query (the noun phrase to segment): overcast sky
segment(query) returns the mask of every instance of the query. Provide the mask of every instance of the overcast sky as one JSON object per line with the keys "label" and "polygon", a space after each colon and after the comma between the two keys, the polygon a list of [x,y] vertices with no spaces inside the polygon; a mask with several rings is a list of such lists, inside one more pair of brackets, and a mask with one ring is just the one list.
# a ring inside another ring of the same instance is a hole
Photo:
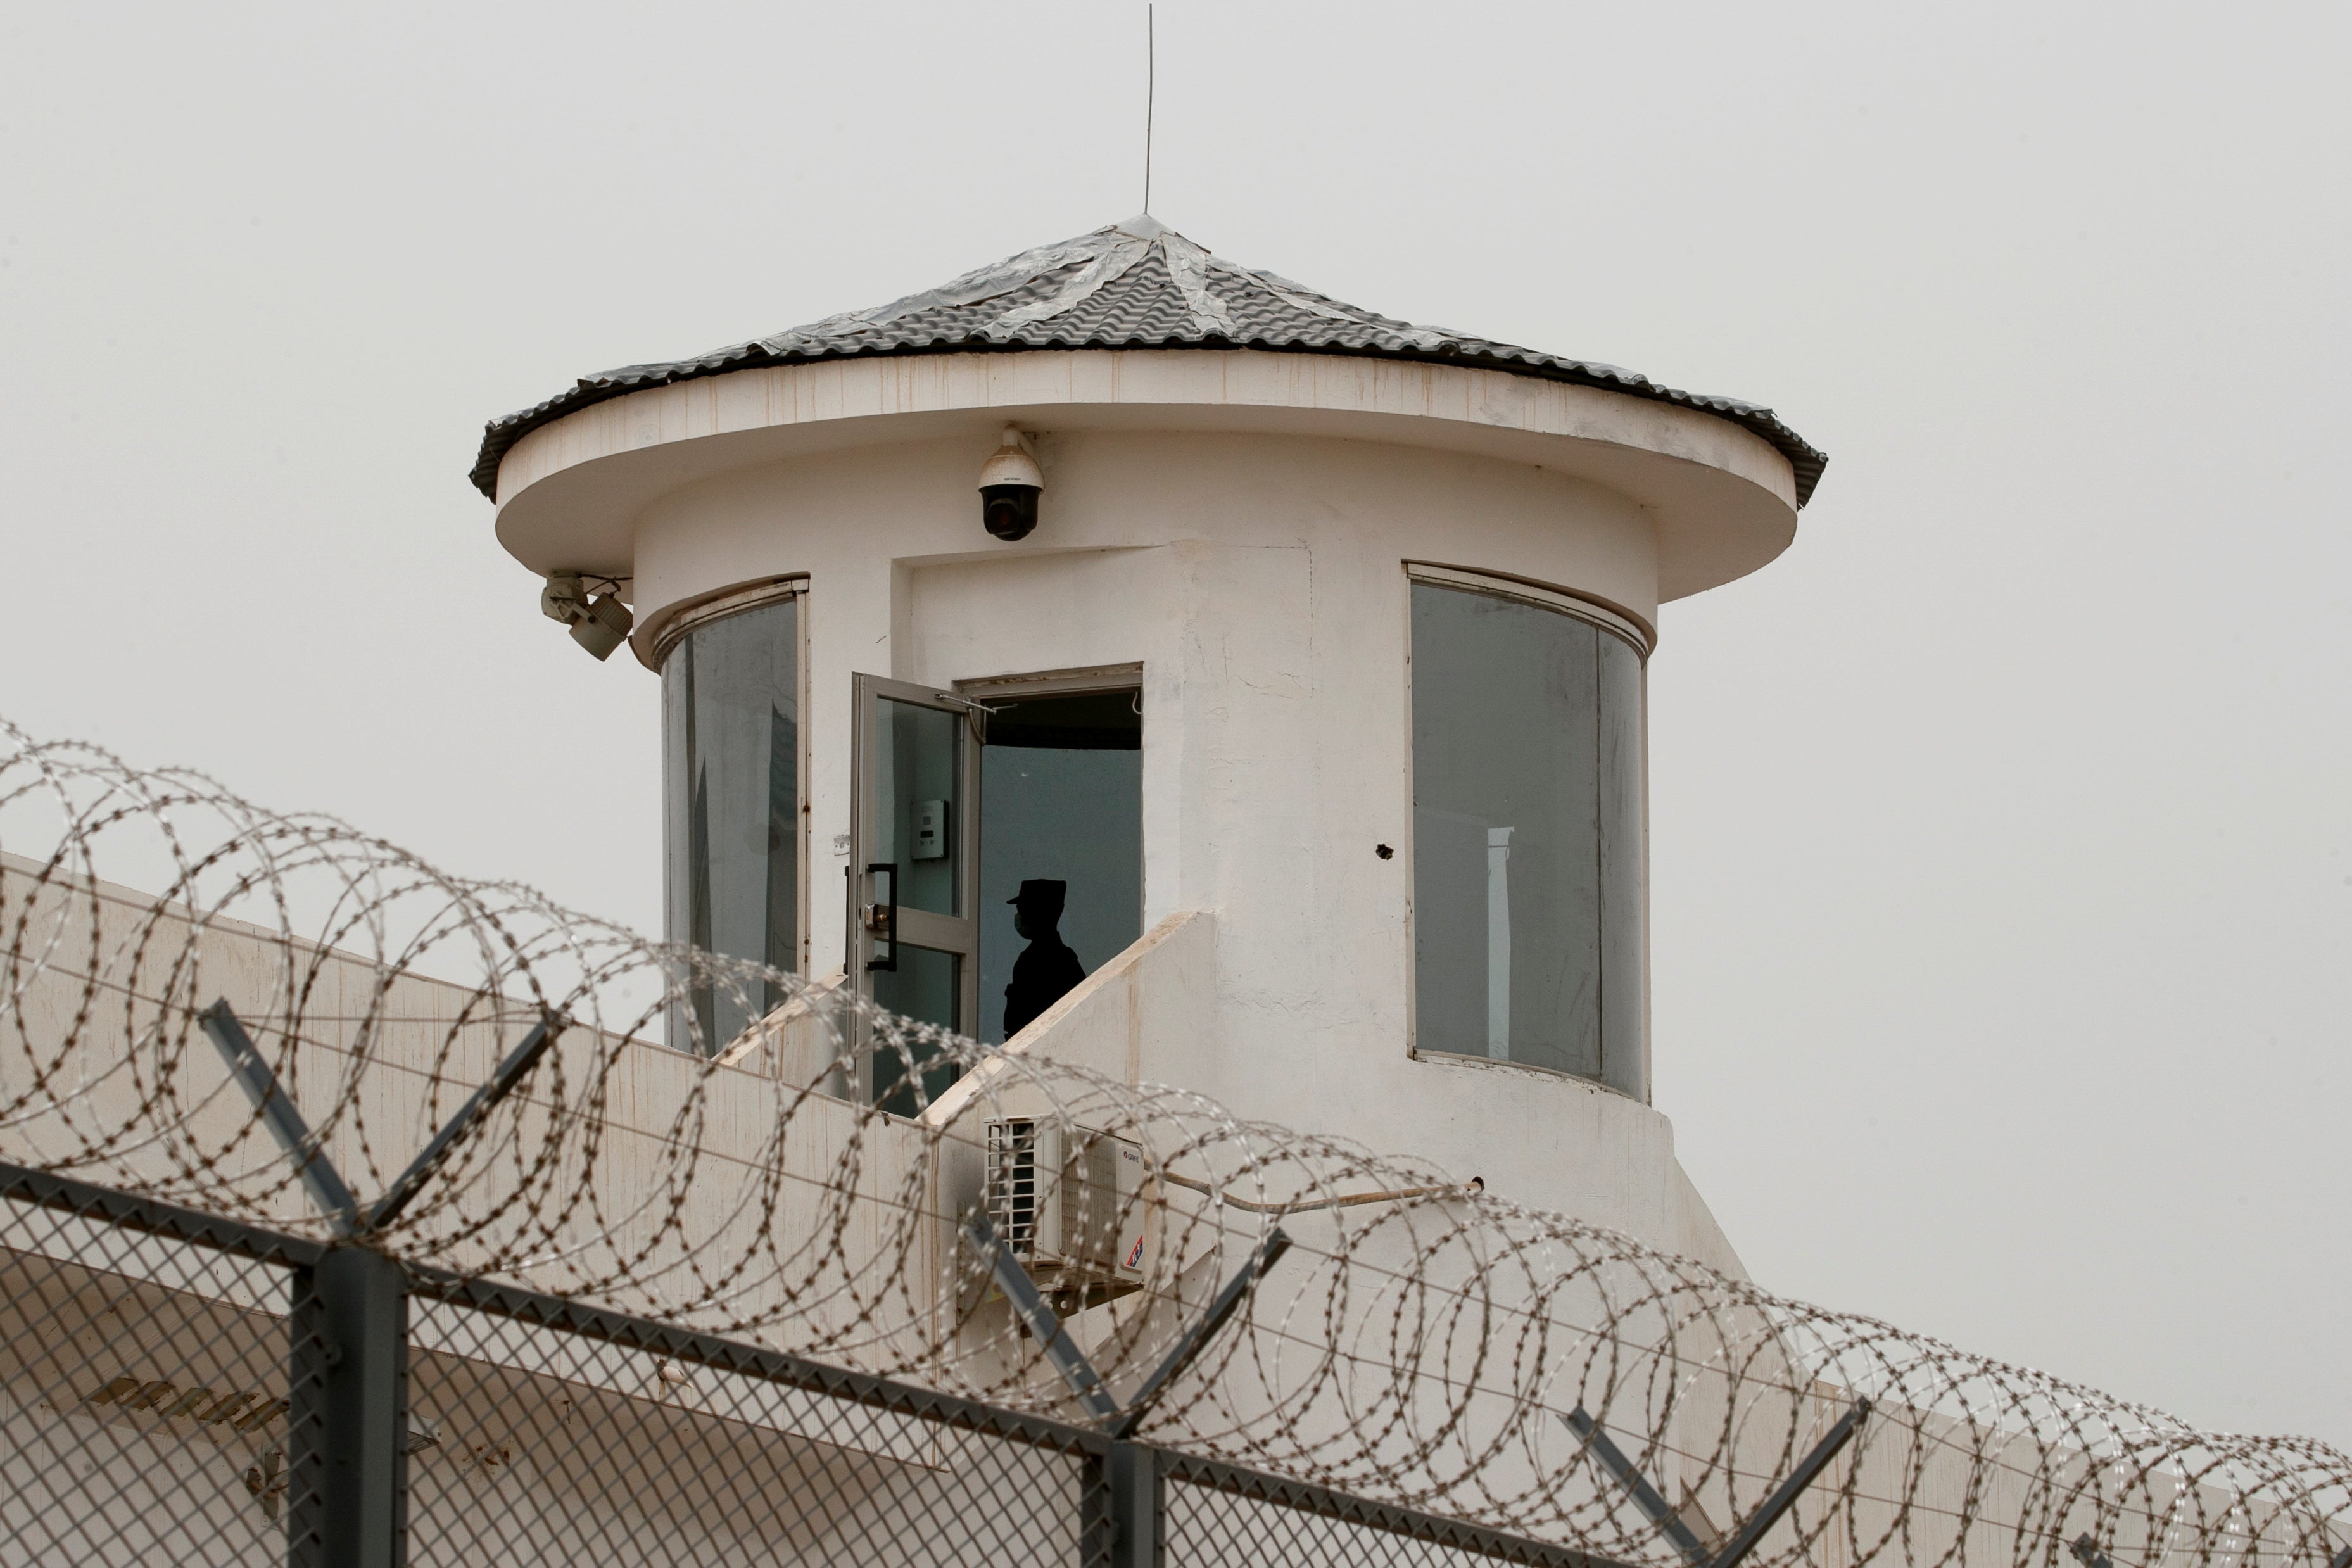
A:
{"label": "overcast sky", "polygon": [[[1666,609],[1652,675],[1656,1093],[1688,1168],[1759,1279],[2240,1430],[2310,1432],[2352,1447],[2352,479],[2346,7],[1221,5],[1161,4],[1155,213],[1208,247],[1378,310],[1595,359],[1771,405],[1833,459],[1791,552],[1756,577]],[[199,764],[268,803],[330,809],[471,875],[526,878],[580,907],[658,927],[657,685],[625,657],[597,667],[546,620],[466,478],[484,421],[614,364],[694,353],[889,298],[1141,205],[1142,5],[613,5],[10,6],[0,17],[0,711],[39,733],[96,738],[139,762]]]}

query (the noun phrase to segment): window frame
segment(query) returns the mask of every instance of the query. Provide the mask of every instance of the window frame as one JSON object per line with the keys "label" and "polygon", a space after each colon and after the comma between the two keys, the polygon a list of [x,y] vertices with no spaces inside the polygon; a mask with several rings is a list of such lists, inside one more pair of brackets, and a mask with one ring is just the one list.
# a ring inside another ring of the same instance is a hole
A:
{"label": "window frame", "polygon": [[[659,677],[668,655],[686,636],[703,626],[787,598],[808,596],[809,577],[803,573],[745,580],[693,597],[667,610],[649,631],[650,668]],[[801,637],[804,652],[808,640],[803,615]],[[803,696],[809,685],[804,666],[802,678]]]}
{"label": "window frame", "polygon": [[1577,618],[1617,637],[1634,649],[1640,677],[1636,787],[1641,805],[1639,940],[1642,980],[1639,1010],[1643,1094],[1636,1103],[1651,1104],[1650,847],[1647,667],[1657,642],[1654,628],[1630,610],[1598,596],[1512,574],[1410,559],[1402,562],[1404,586],[1400,611],[1403,645],[1401,740],[1402,752],[1402,871],[1406,890],[1403,929],[1406,1057],[1411,1060],[1527,1072],[1580,1084],[1625,1099],[1635,1098],[1599,1079],[1538,1064],[1423,1048],[1418,1038],[1417,840],[1413,703],[1412,589],[1423,584],[1512,601]]}

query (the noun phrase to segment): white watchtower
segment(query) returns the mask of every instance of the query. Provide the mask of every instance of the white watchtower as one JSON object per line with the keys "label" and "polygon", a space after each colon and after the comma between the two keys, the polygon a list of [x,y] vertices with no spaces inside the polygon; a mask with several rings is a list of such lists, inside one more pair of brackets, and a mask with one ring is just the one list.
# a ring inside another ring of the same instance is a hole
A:
{"label": "white watchtower", "polygon": [[[535,573],[559,575],[555,607],[576,618],[610,579],[603,626],[664,681],[668,934],[862,989],[894,1009],[993,1041],[1042,999],[1013,966],[1054,928],[1086,977],[1015,1032],[1013,1046],[1205,1092],[1238,1111],[1427,1156],[1490,1187],[1735,1269],[1738,1261],[1675,1161],[1670,1125],[1649,1104],[1643,670],[1662,604],[1751,573],[1787,547],[1824,458],[1764,408],[1670,390],[1632,373],[1386,319],[1223,258],[1145,216],[979,269],[938,289],[698,357],[604,374],[488,428],[474,479],[497,502],[500,542]],[[717,1049],[746,1024],[711,1001],[673,1042]],[[917,1085],[851,1086],[911,1113]]]}

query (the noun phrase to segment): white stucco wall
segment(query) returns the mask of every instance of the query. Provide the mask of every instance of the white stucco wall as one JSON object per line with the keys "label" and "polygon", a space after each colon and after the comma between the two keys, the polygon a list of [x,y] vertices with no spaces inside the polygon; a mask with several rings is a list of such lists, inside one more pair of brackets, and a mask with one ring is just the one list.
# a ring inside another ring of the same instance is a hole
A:
{"label": "white stucco wall", "polygon": [[[1012,546],[982,531],[973,484],[997,426],[910,419],[892,442],[887,419],[860,419],[855,442],[733,468],[710,449],[669,458],[677,485],[646,500],[629,522],[626,564],[640,627],[656,628],[673,606],[756,578],[804,574],[809,748],[807,972],[840,964],[842,864],[833,842],[850,828],[851,675],[859,671],[938,686],[1024,673],[1139,664],[1143,669],[1144,925],[1195,910],[1215,915],[1213,1002],[1184,1044],[1149,1053],[1140,1076],[1199,1089],[1239,1111],[1427,1157],[1507,1196],[1570,1212],[1734,1270],[1738,1262],[1674,1159],[1671,1125],[1654,1110],[1600,1087],[1525,1068],[1412,1056],[1408,562],[1507,574],[1595,600],[1652,627],[1662,595],[1657,508],[1574,467],[1581,440],[1544,448],[1560,466],[1470,450],[1288,429],[1147,428],[1074,416],[1071,428],[1039,428],[1034,444],[1048,481],[1040,528]],[[540,482],[502,491],[508,510],[530,508],[531,554],[562,550],[538,484],[583,485],[601,461],[655,462],[643,447],[566,468],[545,463],[562,424],[543,433]]]}

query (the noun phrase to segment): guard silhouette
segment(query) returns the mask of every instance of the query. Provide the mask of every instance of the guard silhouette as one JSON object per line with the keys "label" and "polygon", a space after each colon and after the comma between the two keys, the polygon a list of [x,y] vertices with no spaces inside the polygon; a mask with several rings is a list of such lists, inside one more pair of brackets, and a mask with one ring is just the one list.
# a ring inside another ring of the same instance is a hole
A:
{"label": "guard silhouette", "polygon": [[1005,994],[1003,1034],[1010,1039],[1082,981],[1087,973],[1075,952],[1064,942],[1057,930],[1066,894],[1066,882],[1056,879],[1024,879],[1016,896],[1006,901],[1014,907],[1015,930],[1030,942],[1015,960]]}

